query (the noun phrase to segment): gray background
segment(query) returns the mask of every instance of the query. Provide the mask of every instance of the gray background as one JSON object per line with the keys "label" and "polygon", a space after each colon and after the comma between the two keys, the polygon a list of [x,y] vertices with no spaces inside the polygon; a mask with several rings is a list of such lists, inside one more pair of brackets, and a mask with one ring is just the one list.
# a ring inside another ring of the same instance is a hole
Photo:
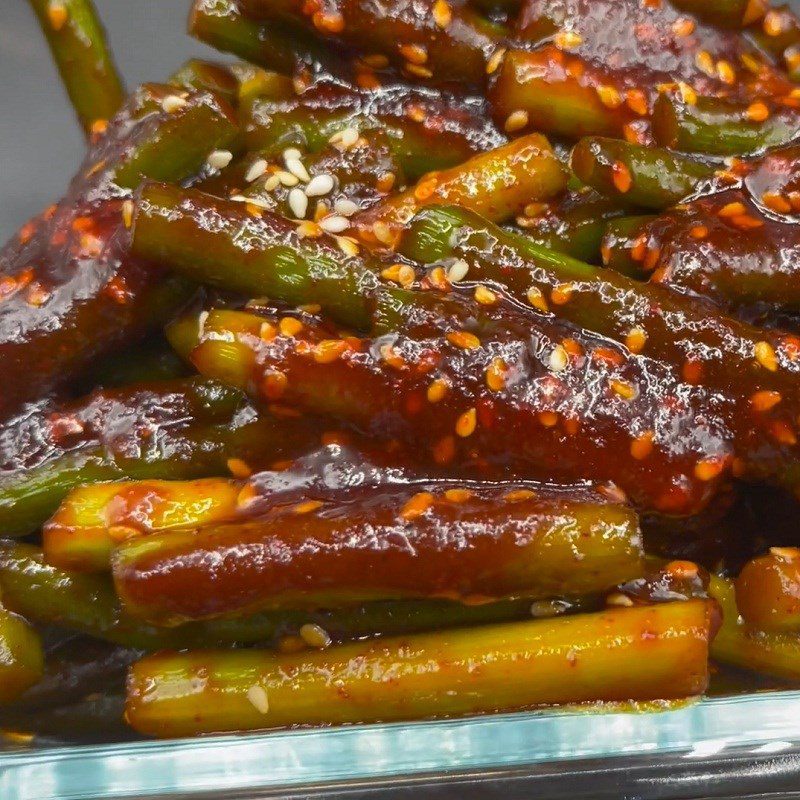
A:
{"label": "gray background", "polygon": [[[59,196],[80,160],[83,150],[82,136],[72,114],[43,38],[25,0],[0,0],[0,244],[6,241],[19,226]],[[106,25],[117,61],[129,87],[146,80],[161,80],[191,55],[209,55],[211,51],[184,34],[190,0],[96,0],[97,7]]]}

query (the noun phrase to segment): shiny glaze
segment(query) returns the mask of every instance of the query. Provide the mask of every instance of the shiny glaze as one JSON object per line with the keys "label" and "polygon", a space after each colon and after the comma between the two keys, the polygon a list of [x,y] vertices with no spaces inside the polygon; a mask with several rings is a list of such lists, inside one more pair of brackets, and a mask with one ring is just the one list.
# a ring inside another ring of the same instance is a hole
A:
{"label": "shiny glaze", "polygon": [[[241,7],[258,18],[299,22],[315,35],[352,49],[355,55],[366,56],[361,61],[362,76],[392,65],[406,77],[419,82],[441,84],[457,82],[467,86],[480,87],[486,79],[486,61],[505,32],[503,28],[484,19],[462,3],[449,4],[443,0],[368,0],[244,0]],[[376,61],[376,53],[383,58]]]}
{"label": "shiny glaze", "polygon": [[793,146],[748,162],[738,161],[710,181],[698,185],[695,196],[654,220],[629,242],[629,249],[642,255],[640,262],[653,283],[663,284],[679,292],[709,299],[723,309],[757,321],[767,320],[779,311],[795,312],[800,305],[800,237],[798,225],[800,210],[800,148]]}
{"label": "shiny glaze", "polygon": [[800,628],[800,549],[793,547],[773,547],[767,552],[746,563],[735,581],[736,605],[746,623],[757,629],[768,631],[797,632]]}
{"label": "shiny glaze", "polygon": [[277,419],[251,405],[238,391],[194,378],[108,390],[99,390],[78,401],[63,403],[47,400],[29,405],[0,428],[0,520],[6,535],[17,535],[35,530],[52,513],[69,489],[82,483],[133,476],[172,479],[227,473],[231,457],[262,468],[285,456],[291,456],[316,441],[321,429],[315,420]]}
{"label": "shiny glaze", "polygon": [[242,124],[249,148],[277,155],[287,146],[298,145],[313,152],[323,149],[332,135],[348,127],[355,127],[363,134],[371,129],[383,129],[408,179],[416,179],[429,170],[453,166],[480,152],[496,147],[506,141],[485,114],[485,100],[477,96],[456,94],[428,88],[394,84],[374,88],[358,88],[330,80],[317,80],[293,98],[281,99],[256,97],[241,110]]}
{"label": "shiny glaze", "polygon": [[[649,117],[661,87],[682,85],[699,96],[711,95],[748,97],[789,94],[793,86],[742,34],[709,26],[666,3],[647,3],[636,0],[529,0],[523,6],[517,25],[517,34],[542,45],[535,53],[509,50],[490,95],[496,119],[507,124],[514,110],[528,111],[530,127],[574,137],[587,134],[625,136],[629,141],[650,142]],[[743,55],[754,71],[742,67]],[[721,62],[726,72],[718,71]]]}
{"label": "shiny glaze", "polygon": [[[96,137],[79,172],[64,199],[24,226],[0,254],[0,357],[6,382],[0,397],[0,417],[8,415],[24,401],[35,398],[76,375],[99,356],[115,350],[167,318],[191,293],[191,287],[160,269],[129,254],[130,234],[123,219],[123,208],[131,192],[141,178],[138,171],[158,162],[162,124],[172,124],[168,114],[159,107],[159,100],[173,90],[147,86],[132,97],[125,109],[111,122],[105,134]],[[195,95],[184,111],[208,108],[213,116],[217,107],[210,95]],[[161,153],[166,163],[155,171],[170,173],[168,152]],[[193,148],[186,142],[178,162]]]}
{"label": "shiny glaze", "polygon": [[[241,487],[238,509],[228,526],[210,518],[197,529],[126,538],[112,558],[116,587],[130,612],[150,618],[175,622],[268,607],[316,607],[351,603],[374,598],[443,597],[478,603],[514,595],[544,598],[594,593],[642,570],[642,553],[635,513],[584,486],[574,489],[510,483],[499,484],[399,478],[395,469],[380,470],[335,450],[294,466],[288,474],[258,476]],[[288,489],[274,491],[275,480]]]}
{"label": "shiny glaze", "polygon": [[[566,172],[553,152],[546,138],[538,134],[531,134],[484,154],[478,155],[457,167],[427,174],[415,187],[396,194],[369,211],[356,217],[353,222],[361,240],[373,244],[379,243],[374,232],[376,224],[386,227],[393,239],[399,239],[403,228],[419,209],[427,205],[453,204],[470,209],[496,222],[502,222],[520,213],[531,203],[549,199],[562,193],[567,183]],[[385,231],[382,236],[385,244],[387,236]]]}
{"label": "shiny glaze", "polygon": [[[306,326],[296,337],[279,335],[269,340],[243,332],[233,346],[217,340],[214,332],[192,354],[193,361],[203,374],[215,375],[222,357],[242,363],[241,377],[252,391],[289,405],[324,412],[350,422],[369,435],[400,440],[442,466],[477,473],[501,469],[536,479],[570,481],[578,477],[617,483],[641,509],[688,515],[701,509],[724,481],[735,438],[716,408],[720,401],[704,387],[681,383],[667,363],[628,353],[624,347],[556,320],[546,319],[504,301],[487,308],[462,295],[457,302],[422,293],[427,302],[406,303],[399,292],[387,335],[371,340],[343,339],[337,358],[314,357],[327,349],[318,342],[331,339],[331,333]],[[652,448],[643,447],[648,469],[630,453],[633,441],[653,430],[661,432]],[[565,343],[572,351],[562,372],[549,368],[552,352]],[[468,350],[456,343],[465,332],[477,336],[479,345]],[[443,381],[447,388],[431,403],[428,392],[433,381]],[[718,466],[709,474],[696,468],[699,462]],[[499,377],[492,390],[487,384],[487,370]]]}
{"label": "shiny glaze", "polygon": [[[689,387],[699,392],[706,409],[701,420],[717,433],[705,443],[716,453],[698,450],[697,475],[716,463],[720,474],[748,475],[797,489],[793,463],[797,456],[796,422],[800,408],[796,382],[800,369],[795,335],[761,330],[710,311],[704,303],[680,299],[660,286],[640,284],[610,270],[601,272],[552,252],[539,250],[461,210],[426,211],[413,224],[403,251],[428,261],[438,256],[464,259],[470,267],[467,279],[502,281],[519,301],[535,303],[538,310],[607,336],[624,346],[631,361],[641,360],[642,371],[649,372],[648,363],[658,363],[665,371],[649,380],[649,392],[682,398]],[[659,425],[651,442],[657,450],[662,438],[674,441],[682,435]],[[538,293],[535,300],[528,299],[531,287]]]}
{"label": "shiny glaze", "polygon": [[487,713],[561,703],[686,698],[705,691],[708,681],[707,657],[714,611],[710,603],[699,600],[640,608],[619,608],[571,617],[421,634],[289,655],[273,655],[263,651],[162,653],[138,662],[129,675],[126,717],[136,730],[149,735],[171,736],[299,725],[361,723]]}

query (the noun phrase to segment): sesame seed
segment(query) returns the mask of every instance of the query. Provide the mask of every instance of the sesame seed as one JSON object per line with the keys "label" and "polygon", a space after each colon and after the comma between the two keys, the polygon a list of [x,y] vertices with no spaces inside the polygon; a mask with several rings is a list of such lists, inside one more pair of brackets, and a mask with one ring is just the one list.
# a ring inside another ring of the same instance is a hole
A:
{"label": "sesame seed", "polygon": [[282,184],[288,188],[293,187],[298,185],[299,181],[298,177],[293,174],[289,172],[284,170],[279,170],[276,174],[281,184]]}
{"label": "sesame seed", "polygon": [[767,341],[758,341],[754,347],[754,355],[759,364],[768,370],[775,372],[778,368],[778,364],[776,354],[774,348]]}
{"label": "sesame seed", "polygon": [[619,379],[612,379],[610,382],[611,389],[619,396],[626,400],[631,400],[635,398],[637,394],[637,392],[634,386],[627,382]]}
{"label": "sesame seed", "polygon": [[732,65],[727,60],[720,60],[717,64],[717,72],[718,76],[722,82],[732,86],[736,81],[736,74]]}
{"label": "sesame seed", "polygon": [[551,351],[548,362],[551,370],[555,372],[560,372],[567,368],[569,362],[569,358],[566,349],[561,345],[556,345],[556,347]]}
{"label": "sesame seed", "polygon": [[642,90],[635,89],[626,90],[626,102],[630,109],[640,116],[645,116],[648,112],[648,104],[647,97]]}
{"label": "sesame seed", "polygon": [[334,187],[334,177],[328,174],[323,174],[315,176],[311,179],[306,188],[305,194],[309,197],[321,197],[331,192]]}
{"label": "sesame seed", "polygon": [[558,423],[559,417],[558,413],[551,411],[543,411],[538,414],[538,419],[541,425],[546,428],[550,428],[555,427]]}
{"label": "sesame seed", "polygon": [[538,287],[532,286],[527,291],[526,296],[529,303],[538,310],[544,313],[549,312],[549,306],[542,292]]}
{"label": "sesame seed", "polygon": [[684,102],[692,106],[696,105],[698,99],[697,94],[694,88],[685,82],[678,82],[678,88]]}
{"label": "sesame seed", "polygon": [[466,331],[454,331],[447,334],[447,340],[453,345],[466,350],[479,348],[481,345],[480,339],[476,336]]}
{"label": "sesame seed", "polygon": [[636,438],[631,442],[630,451],[632,457],[637,460],[643,460],[647,458],[653,450],[654,431],[647,431]]}
{"label": "sesame seed", "polygon": [[405,44],[399,46],[399,52],[404,59],[411,64],[422,65],[426,63],[428,58],[428,54],[426,49],[424,46],[416,44]]}
{"label": "sesame seed", "polygon": [[474,407],[469,409],[460,416],[456,422],[455,431],[458,436],[462,438],[467,438],[473,434],[477,425],[477,412]]}
{"label": "sesame seed", "polygon": [[568,303],[575,288],[570,283],[563,283],[554,288],[551,293],[551,301],[556,305],[563,305]]}
{"label": "sesame seed", "polygon": [[449,25],[452,19],[452,11],[446,0],[435,0],[432,11],[434,20],[437,26],[443,29]]}
{"label": "sesame seed", "polygon": [[428,492],[420,492],[411,497],[406,503],[401,511],[400,516],[407,520],[412,520],[417,518],[427,512],[429,508],[433,505],[434,499],[433,495]]}
{"label": "sesame seed", "polygon": [[167,113],[174,113],[187,106],[188,104],[186,99],[178,95],[167,95],[162,101],[161,104],[162,109]]}
{"label": "sesame seed", "polygon": [[303,323],[299,320],[293,317],[284,317],[279,322],[279,328],[282,335],[290,337],[294,337],[303,330]]}
{"label": "sesame seed", "polygon": [[295,217],[301,219],[305,217],[308,209],[308,198],[303,190],[299,188],[293,188],[289,193],[288,200],[289,206],[292,213]]}
{"label": "sesame seed", "polygon": [[359,131],[352,127],[348,127],[330,137],[329,142],[341,150],[345,150],[351,148],[358,141],[359,135]]}
{"label": "sesame seed", "polygon": [[210,153],[206,162],[211,169],[218,170],[225,169],[231,162],[233,158],[233,154],[227,150],[215,150]]}
{"label": "sesame seed", "polygon": [[350,227],[350,221],[345,217],[337,215],[332,215],[324,218],[319,222],[319,226],[327,233],[340,233],[346,230]]}
{"label": "sesame seed", "polygon": [[762,412],[772,409],[782,401],[782,396],[778,391],[763,390],[755,392],[751,395],[750,400],[751,405],[755,411]]}
{"label": "sesame seed", "polygon": [[427,387],[426,396],[428,401],[433,404],[440,402],[447,394],[449,390],[449,384],[444,379],[436,379]]}
{"label": "sesame seed", "polygon": [[337,12],[324,14],[326,13],[317,12],[313,14],[312,21],[316,28],[324,32],[336,34],[342,32],[345,27],[345,21],[343,15]]}
{"label": "sesame seed", "polygon": [[785,421],[775,420],[770,427],[770,435],[780,444],[794,446],[797,442],[797,438],[795,433],[789,425]]}
{"label": "sesame seed", "polygon": [[473,497],[474,494],[471,490],[462,488],[457,488],[453,489],[449,489],[444,492],[444,498],[449,502],[458,503],[458,504],[466,502]]}
{"label": "sesame seed", "polygon": [[299,633],[304,642],[310,647],[317,649],[325,649],[331,645],[332,640],[329,634],[320,626],[316,624],[305,624],[300,629]]}
{"label": "sesame seed", "polygon": [[247,699],[256,710],[263,715],[266,715],[269,711],[269,705],[267,692],[262,686],[254,685],[247,690]]}
{"label": "sesame seed", "polygon": [[378,221],[373,224],[372,231],[378,241],[388,246],[392,246],[394,244],[396,237],[389,225],[382,221]]}
{"label": "sesame seed", "polygon": [[729,218],[746,214],[746,208],[743,203],[736,201],[737,202],[732,202],[725,205],[718,211],[718,216],[722,218]]}
{"label": "sesame seed", "polygon": [[334,362],[340,358],[349,348],[348,343],[343,340],[332,339],[319,341],[314,350],[314,358],[317,363],[325,364]]}
{"label": "sesame seed", "polygon": [[297,231],[299,238],[317,238],[321,236],[323,232],[321,227],[316,222],[308,221],[304,221],[298,226]]}
{"label": "sesame seed", "polygon": [[271,192],[278,188],[281,183],[280,178],[278,174],[272,174],[264,183],[263,189],[267,192]]}
{"label": "sesame seed", "polygon": [[251,164],[245,175],[245,181],[248,183],[252,183],[267,173],[268,162],[263,159],[258,159]]}
{"label": "sesame seed", "polygon": [[633,600],[625,594],[618,592],[613,592],[606,597],[606,605],[614,607],[632,607],[634,604]]}
{"label": "sesame seed", "polygon": [[292,510],[295,515],[304,515],[317,510],[325,504],[318,500],[308,500],[297,504],[296,504]]}
{"label": "sesame seed", "polygon": [[515,132],[524,128],[528,125],[529,119],[529,115],[527,111],[519,109],[512,112],[506,119],[504,125],[505,131],[509,133]]}
{"label": "sesame seed", "polygon": [[494,305],[498,300],[497,294],[483,285],[479,285],[475,288],[474,295],[475,300],[482,305]]}
{"label": "sesame seed", "polygon": [[457,283],[465,278],[469,270],[469,265],[464,259],[458,259],[453,262],[447,271],[447,279],[452,283]]}
{"label": "sesame seed", "polygon": [[536,493],[532,490],[528,489],[515,489],[517,490],[512,490],[504,494],[503,499],[505,502],[512,503],[519,503],[534,499],[536,497]]}
{"label": "sesame seed", "polygon": [[346,198],[339,198],[334,204],[333,208],[336,214],[347,217],[352,216],[361,210],[359,205],[353,201]]}
{"label": "sesame seed", "polygon": [[390,171],[379,176],[376,182],[376,189],[381,192],[389,192],[393,187],[396,180],[396,175]]}
{"label": "sesame seed", "polygon": [[711,55],[708,51],[702,50],[697,53],[695,60],[696,64],[700,70],[711,76],[715,75],[715,67],[713,59]]}
{"label": "sesame seed", "polygon": [[596,91],[602,103],[607,107],[613,109],[619,108],[622,105],[623,101],[619,91],[614,87],[609,85],[601,85],[596,87]]}
{"label": "sesame seed", "polygon": [[765,192],[762,196],[762,203],[768,208],[777,213],[788,214],[792,212],[792,207],[788,200],[780,194],[775,192]]}
{"label": "sesame seed", "polygon": [[719,476],[724,471],[726,460],[718,457],[711,457],[699,460],[695,466],[694,471],[695,477],[699,480],[706,482],[713,480]]}
{"label": "sesame seed", "polygon": [[300,150],[296,148],[292,147],[293,148],[288,148],[283,151],[282,156],[285,162],[292,160],[298,160],[302,158],[302,154]]}
{"label": "sesame seed", "polygon": [[490,75],[497,71],[503,60],[507,51],[505,47],[500,47],[493,52],[487,62],[486,69],[486,73]]}
{"label": "sesame seed", "polygon": [[680,17],[672,23],[671,30],[676,36],[683,37],[689,36],[694,32],[696,25],[693,19],[686,17]]}
{"label": "sesame seed", "polygon": [[770,115],[770,111],[767,105],[761,101],[755,101],[749,105],[746,111],[746,115],[751,121],[758,122],[764,122]]}
{"label": "sesame seed", "polygon": [[301,181],[307,184],[310,180],[310,176],[306,168],[299,159],[287,159],[286,164],[287,170]]}
{"label": "sesame seed", "polygon": [[129,230],[132,226],[134,210],[134,204],[132,200],[125,200],[122,204],[121,209],[122,217],[124,226]]}
{"label": "sesame seed", "polygon": [[643,350],[648,337],[646,331],[640,327],[634,327],[627,335],[625,341],[626,346],[630,352],[637,354]]}
{"label": "sesame seed", "polygon": [[358,243],[349,237],[341,236],[336,236],[336,240],[339,247],[344,254],[351,257],[357,256],[359,254],[360,250]]}
{"label": "sesame seed", "polygon": [[505,387],[506,379],[506,375],[508,368],[504,360],[499,357],[495,357],[492,361],[486,371],[486,382],[487,386],[491,391],[496,392],[500,391]]}

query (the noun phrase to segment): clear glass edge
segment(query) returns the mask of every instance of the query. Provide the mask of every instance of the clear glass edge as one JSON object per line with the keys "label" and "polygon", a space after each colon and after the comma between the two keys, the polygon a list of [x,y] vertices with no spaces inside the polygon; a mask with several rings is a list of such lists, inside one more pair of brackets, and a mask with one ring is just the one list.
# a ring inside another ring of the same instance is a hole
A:
{"label": "clear glass edge", "polygon": [[754,755],[786,752],[800,746],[800,690],[704,699],[682,708],[656,712],[591,711],[529,712],[437,721],[289,731],[165,741],[152,741],[95,746],[57,747],[0,754],[0,799],[5,800],[96,800],[114,798],[289,787],[304,784],[417,775],[444,770],[460,771],[496,768],[515,768],[543,762],[678,753],[689,759],[724,757],[726,751],[745,749]]}

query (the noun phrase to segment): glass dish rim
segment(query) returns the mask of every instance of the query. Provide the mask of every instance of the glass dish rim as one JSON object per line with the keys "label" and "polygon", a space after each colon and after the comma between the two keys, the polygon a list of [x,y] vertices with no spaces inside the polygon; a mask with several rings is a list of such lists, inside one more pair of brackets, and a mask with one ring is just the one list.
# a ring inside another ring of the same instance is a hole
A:
{"label": "glass dish rim", "polygon": [[705,698],[681,707],[654,712],[613,709],[543,710],[417,722],[274,731],[186,739],[38,748],[0,753],[0,796],[5,800],[94,800],[139,796],[167,798],[208,791],[277,790],[311,784],[340,783],[344,780],[388,780],[436,773],[518,768],[543,763],[669,755],[687,759],[725,758],[726,754],[785,755],[800,748],[800,690]]}

